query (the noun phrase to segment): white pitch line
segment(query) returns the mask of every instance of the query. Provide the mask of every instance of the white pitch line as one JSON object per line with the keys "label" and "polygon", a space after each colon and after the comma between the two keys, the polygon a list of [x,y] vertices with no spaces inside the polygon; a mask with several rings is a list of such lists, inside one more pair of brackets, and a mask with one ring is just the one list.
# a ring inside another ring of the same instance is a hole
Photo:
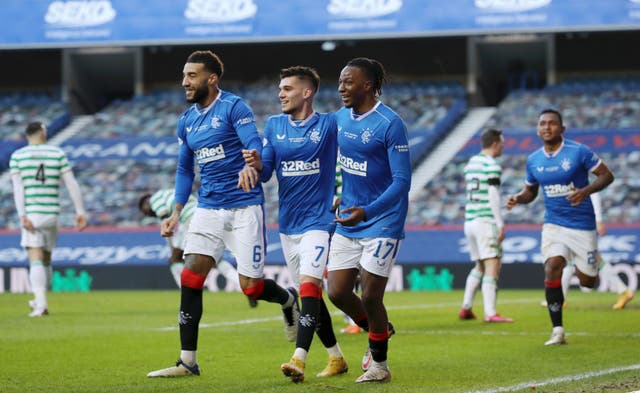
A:
{"label": "white pitch line", "polygon": [[[266,318],[246,319],[244,320],[230,321],[211,323],[202,323],[198,326],[201,328],[206,328],[226,326],[244,325],[249,324],[268,322],[281,320],[282,317],[268,317]],[[449,303],[444,303],[422,304],[413,305],[391,306],[386,306],[387,310],[400,310],[419,309],[438,308],[459,306],[459,302],[453,302]],[[516,304],[536,302],[540,299],[517,299],[511,300],[505,299],[507,300],[501,300],[500,304]],[[178,326],[173,326],[169,327],[152,328],[151,330],[165,331],[178,330]],[[341,311],[335,311],[331,313],[334,316],[343,315]]]}
{"label": "white pitch line", "polygon": [[466,393],[492,393],[511,392],[526,389],[530,389],[551,384],[575,381],[606,375],[612,374],[620,372],[640,369],[640,364],[636,364],[631,366],[611,368],[604,370],[595,371],[572,375],[544,380],[538,381],[530,381],[506,387],[501,387],[492,389],[472,391]]}

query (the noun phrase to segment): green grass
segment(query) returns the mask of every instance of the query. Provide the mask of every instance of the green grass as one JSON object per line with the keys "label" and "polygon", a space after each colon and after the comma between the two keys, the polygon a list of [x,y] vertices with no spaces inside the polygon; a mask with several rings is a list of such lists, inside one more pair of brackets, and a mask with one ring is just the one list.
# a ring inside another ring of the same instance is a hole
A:
{"label": "green grass", "polygon": [[[511,387],[526,383],[518,392],[628,392],[640,389],[640,301],[633,301],[622,311],[612,311],[615,294],[571,292],[565,316],[569,345],[547,348],[543,344],[552,331],[546,309],[539,306],[544,291],[500,291],[498,309],[502,314],[517,319],[514,324],[486,324],[479,321],[458,321],[457,314],[462,295],[461,291],[388,293],[385,300],[398,334],[390,342],[389,363],[393,378],[389,384],[357,386],[353,381],[360,375],[359,362],[367,342],[365,335],[337,335],[351,368],[347,374],[329,379],[319,379],[314,376],[324,367],[327,355],[316,336],[308,359],[306,380],[297,386],[281,375],[279,365],[290,358],[295,346],[284,339],[278,306],[262,302],[256,309],[250,309],[245,298],[238,293],[206,293],[200,336],[198,359],[203,374],[199,377],[168,379],[147,379],[146,372],[171,365],[179,356],[179,337],[176,329],[179,295],[177,291],[99,291],[88,293],[57,293],[49,295],[50,317],[27,318],[29,294],[0,294],[0,392],[258,392],[469,392]],[[579,380],[541,386],[542,381],[581,375]],[[614,371],[598,376],[584,377],[586,373],[629,367],[628,371]],[[334,325],[337,331],[343,324],[341,315],[335,312]],[[482,313],[482,304],[475,306],[477,315]],[[255,320],[250,323],[236,323],[247,319]]]}

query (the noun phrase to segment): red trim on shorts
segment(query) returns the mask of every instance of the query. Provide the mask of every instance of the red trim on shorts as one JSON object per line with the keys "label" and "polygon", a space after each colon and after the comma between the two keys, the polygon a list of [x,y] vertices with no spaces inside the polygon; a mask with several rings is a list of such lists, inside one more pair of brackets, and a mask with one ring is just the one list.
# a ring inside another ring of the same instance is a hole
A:
{"label": "red trim on shorts", "polygon": [[187,268],[184,268],[181,273],[181,286],[187,287],[200,290],[204,287],[204,283],[207,277],[196,273],[192,271]]}
{"label": "red trim on shorts", "polygon": [[262,294],[264,290],[265,282],[264,284],[264,279],[260,279],[260,281],[255,285],[251,287],[242,290],[245,295],[256,299],[260,297]]}
{"label": "red trim on shorts", "polygon": [[369,332],[369,339],[373,340],[374,341],[384,341],[388,339],[389,337],[389,333],[387,329],[385,332],[381,333],[374,333],[370,331]]}
{"label": "red trim on shorts", "polygon": [[545,280],[544,283],[546,288],[560,288],[562,283],[561,280],[557,280],[551,281]]}
{"label": "red trim on shorts", "polygon": [[313,283],[309,282],[305,282],[300,285],[300,297],[309,297],[318,299],[322,298],[322,287]]}

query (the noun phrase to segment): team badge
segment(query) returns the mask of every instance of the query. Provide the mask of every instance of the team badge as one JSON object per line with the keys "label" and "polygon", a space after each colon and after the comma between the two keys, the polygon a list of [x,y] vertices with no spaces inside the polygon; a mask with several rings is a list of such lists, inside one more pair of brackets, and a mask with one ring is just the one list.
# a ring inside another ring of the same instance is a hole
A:
{"label": "team badge", "polygon": [[216,116],[215,116],[211,118],[211,127],[215,129],[219,128],[220,126],[220,119]]}
{"label": "team badge", "polygon": [[365,144],[369,142],[372,135],[372,134],[369,128],[365,128],[361,134],[361,139],[363,144]]}
{"label": "team badge", "polygon": [[321,139],[320,137],[320,133],[318,129],[313,129],[313,130],[310,135],[310,140],[315,143],[319,143]]}
{"label": "team badge", "polygon": [[562,169],[566,172],[570,170],[571,168],[571,160],[567,158],[566,158],[562,160],[560,165]]}

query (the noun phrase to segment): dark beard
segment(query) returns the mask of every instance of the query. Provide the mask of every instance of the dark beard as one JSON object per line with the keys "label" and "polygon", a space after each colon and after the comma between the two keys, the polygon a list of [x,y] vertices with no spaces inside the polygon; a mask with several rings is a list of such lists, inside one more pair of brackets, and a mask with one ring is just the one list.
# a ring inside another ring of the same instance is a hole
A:
{"label": "dark beard", "polygon": [[208,94],[208,90],[206,86],[202,87],[203,86],[199,86],[194,92],[193,96],[191,99],[187,98],[187,102],[192,103],[197,103],[199,104],[207,98]]}

